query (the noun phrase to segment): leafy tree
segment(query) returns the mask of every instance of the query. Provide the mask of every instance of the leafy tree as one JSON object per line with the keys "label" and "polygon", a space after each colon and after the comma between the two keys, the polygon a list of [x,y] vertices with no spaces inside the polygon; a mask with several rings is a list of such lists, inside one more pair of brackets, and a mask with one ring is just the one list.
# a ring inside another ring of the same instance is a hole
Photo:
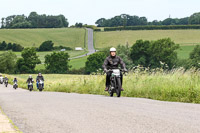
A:
{"label": "leafy tree", "polygon": [[130,53],[130,57],[135,65],[138,66],[136,65],[141,65],[145,67],[148,67],[150,64],[149,65],[150,59],[149,51],[150,47],[150,41],[137,40],[135,44],[131,47]]}
{"label": "leafy tree", "polygon": [[121,57],[126,65],[127,70],[128,69],[131,69],[133,67],[133,63],[130,57],[130,48],[128,44],[126,46],[122,45],[118,45],[117,48],[117,55]]}
{"label": "leafy tree", "polygon": [[1,44],[0,42],[0,50],[6,50],[7,48],[7,44],[4,40]]}
{"label": "leafy tree", "polygon": [[12,50],[13,46],[12,43],[8,43],[7,48],[7,50]]}
{"label": "leafy tree", "polygon": [[190,54],[189,60],[190,58],[191,61],[191,66],[198,68],[200,68],[200,45],[197,45]]}
{"label": "leafy tree", "polygon": [[169,69],[170,69],[176,64],[177,58],[177,53],[176,51],[179,47],[179,45],[174,43],[170,38],[165,38],[167,39],[162,39],[155,41],[150,42],[148,41],[139,40],[132,46],[130,56],[133,61],[134,64],[137,65],[141,65],[145,67],[146,67],[154,68],[163,67],[163,64],[167,64]]}
{"label": "leafy tree", "polygon": [[38,25],[39,18],[37,12],[31,12],[28,17],[28,21],[30,21],[32,26],[32,28],[37,28],[38,27],[37,23]]}
{"label": "leafy tree", "polygon": [[102,18],[97,20],[95,24],[97,24],[98,27],[110,27],[125,26],[123,27],[128,26],[144,25],[147,25],[147,18],[145,17],[132,16],[125,14],[121,14],[121,15],[113,17],[113,18],[108,19]]}
{"label": "leafy tree", "polygon": [[150,61],[151,68],[153,68],[162,67],[162,63],[164,63],[168,65],[169,69],[170,69],[176,64],[177,60],[177,53],[176,51],[179,47],[179,45],[174,43],[170,38],[165,38],[167,39],[162,39],[155,41],[151,42],[149,53]]}
{"label": "leafy tree", "polygon": [[77,23],[76,22],[75,27],[80,28],[84,27],[83,26],[83,23]]}
{"label": "leafy tree", "polygon": [[103,63],[106,57],[105,53],[101,52],[96,52],[98,53],[95,53],[89,56],[87,59],[86,63],[85,64],[85,68],[87,74],[88,72],[88,74],[93,72],[97,72],[98,69],[102,68]]}
{"label": "leafy tree", "polygon": [[70,68],[69,63],[69,57],[68,53],[62,52],[54,52],[50,55],[46,55],[45,58],[45,66],[47,71],[51,73],[67,73],[67,72],[69,69]]}
{"label": "leafy tree", "polygon": [[196,13],[195,13],[189,17],[189,24],[200,24],[200,12]]}
{"label": "leafy tree", "polygon": [[21,45],[13,43],[12,47],[12,51],[20,52],[21,51],[25,48],[21,46]]}
{"label": "leafy tree", "polygon": [[42,43],[39,48],[39,51],[52,51],[53,49],[53,45],[55,44],[51,41],[46,41]]}
{"label": "leafy tree", "polygon": [[104,24],[106,20],[105,18],[101,18],[99,19],[94,23],[97,24],[98,27],[102,27],[106,24]]}
{"label": "leafy tree", "polygon": [[34,73],[34,70],[36,66],[36,64],[40,64],[41,62],[36,54],[36,52],[35,48],[25,48],[22,52],[21,56],[23,57],[17,60],[17,70],[21,73]]}
{"label": "leafy tree", "polygon": [[14,53],[10,51],[7,51],[1,54],[0,55],[0,72],[3,73],[9,73],[7,74],[13,73],[15,72],[16,62],[17,57]]}

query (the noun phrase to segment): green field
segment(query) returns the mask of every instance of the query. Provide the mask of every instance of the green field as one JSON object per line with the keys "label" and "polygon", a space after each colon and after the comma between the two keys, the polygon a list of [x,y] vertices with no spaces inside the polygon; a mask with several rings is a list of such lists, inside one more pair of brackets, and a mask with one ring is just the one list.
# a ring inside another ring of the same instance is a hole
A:
{"label": "green field", "polygon": [[189,57],[189,55],[193,49],[194,49],[195,45],[187,46],[188,45],[184,46],[180,46],[179,50],[177,50],[179,60],[180,59],[188,59]]}
{"label": "green field", "polygon": [[[133,72],[129,72],[128,76],[124,76],[123,84],[124,92],[122,92],[122,96],[129,97],[138,97],[154,99],[158,100],[182,102],[200,103],[200,96],[199,98],[200,92],[200,80],[199,75],[200,71],[196,71],[192,69],[186,71],[186,73],[184,69],[177,69],[170,72],[165,72],[161,69],[156,71],[152,73],[152,72],[145,71],[140,72],[140,69],[137,69]],[[61,92],[74,93],[89,94],[108,95],[108,93],[104,91],[105,85],[105,75],[76,75],[54,74],[44,74],[45,82],[44,91],[50,91]],[[19,87],[27,88],[26,79],[28,78],[28,74],[23,75],[8,75],[8,79],[14,79],[12,78],[17,77],[19,82]],[[35,81],[37,75],[32,75]],[[33,88],[36,88],[35,83]]]}
{"label": "green field", "polygon": [[137,40],[141,39],[146,40],[156,40],[164,38],[170,38],[177,43],[181,45],[193,45],[200,44],[200,30],[140,30],[138,31],[120,31],[102,32],[95,32],[94,36],[95,48],[100,49],[113,46],[115,47],[120,44],[120,45],[124,45],[128,43],[130,46],[134,44],[136,41]]}
{"label": "green field", "polygon": [[69,63],[72,67],[72,69],[79,69],[85,67],[85,63],[88,57],[89,56],[86,56],[81,58],[70,60],[70,63]]}
{"label": "green field", "polygon": [[86,31],[85,33],[85,29],[75,28],[58,28],[54,29],[0,29],[0,42],[5,41],[8,43],[8,42],[21,44],[22,46],[27,47],[31,47],[36,46],[34,47],[39,47],[41,43],[48,40],[52,40],[54,42],[54,46],[58,46],[60,45],[70,47],[72,48],[77,47],[84,47],[86,42],[85,37],[86,39],[87,33]]}

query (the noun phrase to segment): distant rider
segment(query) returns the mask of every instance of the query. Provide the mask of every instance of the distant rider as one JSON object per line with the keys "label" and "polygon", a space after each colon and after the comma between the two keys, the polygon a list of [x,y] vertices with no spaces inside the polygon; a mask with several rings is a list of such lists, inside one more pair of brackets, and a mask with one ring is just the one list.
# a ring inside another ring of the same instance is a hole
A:
{"label": "distant rider", "polygon": [[18,82],[16,76],[13,81],[14,83],[17,82]]}
{"label": "distant rider", "polygon": [[[18,88],[17,81],[18,83],[18,81],[16,77],[13,79],[13,83],[15,84],[15,82]],[[14,89],[14,84],[13,87]]]}
{"label": "distant rider", "polygon": [[2,84],[4,80],[3,76],[2,75],[1,73],[0,76],[0,83]]}
{"label": "distant rider", "polygon": [[7,80],[8,81],[7,75],[6,77],[5,75],[4,82],[4,84]]}
{"label": "distant rider", "polygon": [[34,82],[32,76],[33,75],[29,75],[29,77],[26,82],[27,84],[28,82],[28,89],[29,87],[29,83],[32,82],[33,83]]}
{"label": "distant rider", "polygon": [[[39,82],[40,80],[44,81],[44,78],[41,73],[39,73],[36,79],[37,89],[39,89]],[[42,85],[43,89],[44,87],[44,82]]]}
{"label": "distant rider", "polygon": [[[113,48],[110,48],[110,56],[107,57],[104,62],[103,67],[105,73],[106,71],[107,76],[106,77],[106,86],[105,91],[109,91],[108,90],[110,83],[110,79],[112,72],[107,71],[110,69],[118,69],[118,66],[121,65],[121,68],[125,71],[127,71],[125,64],[122,59],[118,56],[116,56],[116,50],[113,46]],[[123,77],[122,73],[120,73],[121,82],[121,86],[123,81],[123,79],[122,81]],[[121,88],[122,91],[125,89]]]}

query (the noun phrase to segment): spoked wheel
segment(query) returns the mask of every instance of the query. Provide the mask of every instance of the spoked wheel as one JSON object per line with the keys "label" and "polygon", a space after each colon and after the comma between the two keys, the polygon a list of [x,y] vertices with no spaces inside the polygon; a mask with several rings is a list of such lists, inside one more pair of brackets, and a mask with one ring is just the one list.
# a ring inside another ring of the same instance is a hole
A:
{"label": "spoked wheel", "polygon": [[120,78],[117,78],[117,87],[116,91],[117,97],[120,97],[121,95],[121,82]]}
{"label": "spoked wheel", "polygon": [[[116,87],[116,83],[115,79],[111,79],[111,81],[109,89],[109,93],[111,97],[113,97],[114,91],[114,90]],[[114,88],[114,89],[113,90],[113,88]]]}
{"label": "spoked wheel", "polygon": [[114,94],[113,90],[109,90],[110,97],[113,97],[113,92]]}
{"label": "spoked wheel", "polygon": [[39,91],[41,92],[43,89],[42,85],[39,85]]}

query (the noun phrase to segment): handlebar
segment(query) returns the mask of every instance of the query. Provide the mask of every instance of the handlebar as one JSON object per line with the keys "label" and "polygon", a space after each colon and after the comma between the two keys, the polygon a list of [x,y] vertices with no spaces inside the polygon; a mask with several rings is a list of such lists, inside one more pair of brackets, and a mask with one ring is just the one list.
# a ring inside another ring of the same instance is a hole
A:
{"label": "handlebar", "polygon": [[[123,69],[119,69],[121,73],[122,72],[125,73],[123,74],[128,73],[128,71]],[[113,69],[109,69],[104,73],[113,72]]]}

